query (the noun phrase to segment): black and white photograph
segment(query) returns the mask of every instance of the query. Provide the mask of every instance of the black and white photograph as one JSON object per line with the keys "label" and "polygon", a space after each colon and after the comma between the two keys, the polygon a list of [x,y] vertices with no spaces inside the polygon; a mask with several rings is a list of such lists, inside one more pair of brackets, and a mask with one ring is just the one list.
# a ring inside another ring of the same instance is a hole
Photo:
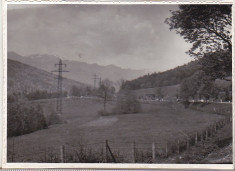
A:
{"label": "black and white photograph", "polygon": [[224,4],[111,4],[54,3],[50,4],[12,4],[7,4],[7,55],[6,59],[7,71],[6,146],[6,162],[10,164],[19,163],[87,163],[132,164],[233,164],[232,101],[232,3]]}

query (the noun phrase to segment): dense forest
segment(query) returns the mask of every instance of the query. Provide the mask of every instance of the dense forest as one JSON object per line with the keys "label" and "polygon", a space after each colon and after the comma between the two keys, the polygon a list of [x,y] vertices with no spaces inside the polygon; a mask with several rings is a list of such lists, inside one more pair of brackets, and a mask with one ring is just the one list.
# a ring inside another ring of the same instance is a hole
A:
{"label": "dense forest", "polygon": [[138,78],[131,81],[125,81],[122,86],[122,88],[126,88],[134,90],[138,89],[147,88],[159,87],[180,84],[184,79],[189,77],[193,75],[193,74],[201,69],[201,67],[198,61],[193,61],[189,63],[182,66],[179,66],[173,69],[168,70],[164,72],[154,73],[143,76]]}

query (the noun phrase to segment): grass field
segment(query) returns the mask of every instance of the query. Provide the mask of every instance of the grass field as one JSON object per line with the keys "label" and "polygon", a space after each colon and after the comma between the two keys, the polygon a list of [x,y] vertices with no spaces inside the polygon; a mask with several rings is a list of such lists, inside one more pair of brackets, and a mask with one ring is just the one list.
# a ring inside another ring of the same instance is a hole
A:
{"label": "grass field", "polygon": [[[137,114],[132,114],[105,116],[100,116],[97,112],[102,109],[102,102],[97,100],[85,99],[79,99],[75,100],[68,100],[63,103],[63,119],[65,123],[51,126],[47,129],[34,132],[33,133],[16,137],[7,138],[8,146],[8,160],[16,162],[39,162],[39,156],[43,156],[45,152],[45,149],[52,148],[58,151],[60,146],[65,145],[66,150],[84,145],[94,150],[100,150],[103,148],[105,140],[108,140],[113,151],[117,151],[126,156],[130,156],[133,144],[135,141],[137,149],[144,150],[150,150],[152,142],[156,142],[156,148],[160,150],[164,147],[167,141],[175,141],[179,138],[184,138],[194,132],[199,131],[205,128],[209,125],[223,118],[224,116],[210,113],[205,113],[201,111],[186,109],[182,106],[176,103],[160,102],[156,104],[142,104],[142,112]],[[55,104],[54,102],[42,104],[45,112],[50,111]],[[114,102],[110,102],[107,107],[110,112],[114,106]],[[11,159],[14,152],[14,159]]]}

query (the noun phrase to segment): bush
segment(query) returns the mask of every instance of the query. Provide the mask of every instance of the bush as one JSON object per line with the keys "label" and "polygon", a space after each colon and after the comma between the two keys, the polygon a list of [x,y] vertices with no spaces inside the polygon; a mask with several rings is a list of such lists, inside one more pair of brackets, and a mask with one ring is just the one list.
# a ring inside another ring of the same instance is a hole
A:
{"label": "bush", "polygon": [[141,110],[141,105],[140,103],[136,98],[134,94],[127,90],[120,92],[117,99],[116,106],[113,110],[114,113],[121,114],[122,114],[139,113]]}
{"label": "bush", "polygon": [[8,105],[7,112],[7,136],[9,137],[13,136],[17,136],[33,132],[37,130],[43,129],[47,128],[47,125],[45,117],[44,117],[42,109],[40,105],[35,106],[27,104],[28,105],[21,103],[23,104],[14,104]]}
{"label": "bush", "polygon": [[62,120],[60,116],[55,113],[51,113],[48,117],[48,125],[58,124],[62,123]]}

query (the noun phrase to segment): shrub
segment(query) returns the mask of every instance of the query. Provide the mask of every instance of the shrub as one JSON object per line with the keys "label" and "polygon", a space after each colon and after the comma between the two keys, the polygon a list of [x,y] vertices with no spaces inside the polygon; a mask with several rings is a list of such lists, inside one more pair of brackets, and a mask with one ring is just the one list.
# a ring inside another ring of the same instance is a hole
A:
{"label": "shrub", "polygon": [[58,114],[54,113],[51,113],[48,117],[48,125],[58,124],[62,123],[62,119],[61,118]]}
{"label": "shrub", "polygon": [[117,113],[118,114],[124,114],[135,113],[139,113],[141,110],[141,106],[140,102],[136,99],[135,95],[128,90],[124,90],[122,91],[118,94],[117,103],[116,101],[116,106],[113,110],[113,112]]}
{"label": "shrub", "polygon": [[40,105],[37,105],[36,107],[32,105],[21,103],[23,104],[14,104],[8,105],[7,112],[7,136],[9,137],[13,136],[17,136],[33,132],[37,130],[43,129],[47,128],[47,125],[45,117],[44,117],[42,109]]}

